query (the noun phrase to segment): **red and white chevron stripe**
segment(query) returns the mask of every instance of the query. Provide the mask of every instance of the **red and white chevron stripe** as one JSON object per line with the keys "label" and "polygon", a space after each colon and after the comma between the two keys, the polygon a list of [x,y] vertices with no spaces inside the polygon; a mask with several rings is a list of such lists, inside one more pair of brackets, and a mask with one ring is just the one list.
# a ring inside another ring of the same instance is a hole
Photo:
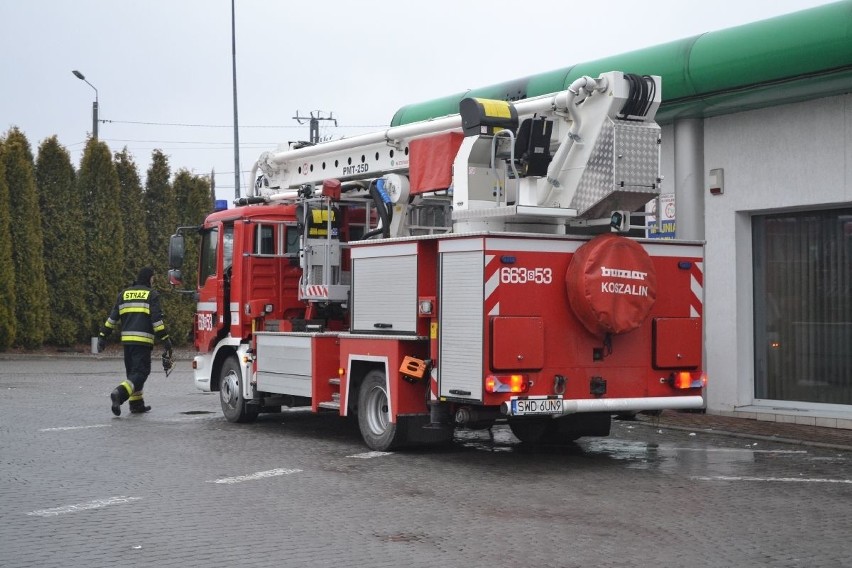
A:
{"label": "red and white chevron stripe", "polygon": [[328,298],[328,287],[321,285],[308,285],[301,287],[301,296],[304,298]]}
{"label": "red and white chevron stripe", "polygon": [[500,297],[499,293],[500,273],[501,264],[497,255],[486,255],[485,260],[485,269],[484,278],[485,282],[484,293],[484,313],[489,316],[496,316],[500,314]]}
{"label": "red and white chevron stripe", "polygon": [[701,317],[703,313],[703,262],[693,262],[690,271],[690,317]]}

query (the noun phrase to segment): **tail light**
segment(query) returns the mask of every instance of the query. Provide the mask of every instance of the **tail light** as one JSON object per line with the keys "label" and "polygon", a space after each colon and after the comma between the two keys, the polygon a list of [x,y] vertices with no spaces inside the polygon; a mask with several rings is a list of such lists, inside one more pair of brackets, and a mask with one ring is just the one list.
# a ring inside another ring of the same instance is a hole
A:
{"label": "tail light", "polygon": [[679,389],[701,388],[706,386],[706,376],[700,372],[696,372],[680,371],[672,374],[672,384],[674,388]]}
{"label": "tail light", "polygon": [[501,393],[505,392],[516,393],[521,393],[529,391],[530,383],[526,375],[518,374],[510,375],[490,375],[485,378],[485,391],[491,393]]}

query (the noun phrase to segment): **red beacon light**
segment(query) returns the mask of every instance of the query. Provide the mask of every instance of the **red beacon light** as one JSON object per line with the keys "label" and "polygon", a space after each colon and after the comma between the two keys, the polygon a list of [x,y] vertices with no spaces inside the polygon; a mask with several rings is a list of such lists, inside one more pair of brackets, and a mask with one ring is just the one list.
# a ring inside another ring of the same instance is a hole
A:
{"label": "red beacon light", "polygon": [[518,374],[510,375],[490,375],[485,378],[485,391],[491,393],[523,393],[529,391],[530,383],[526,375]]}
{"label": "red beacon light", "polygon": [[328,179],[323,181],[321,191],[321,195],[328,198],[333,201],[339,201],[341,196],[341,189],[342,185],[340,181],[336,179]]}

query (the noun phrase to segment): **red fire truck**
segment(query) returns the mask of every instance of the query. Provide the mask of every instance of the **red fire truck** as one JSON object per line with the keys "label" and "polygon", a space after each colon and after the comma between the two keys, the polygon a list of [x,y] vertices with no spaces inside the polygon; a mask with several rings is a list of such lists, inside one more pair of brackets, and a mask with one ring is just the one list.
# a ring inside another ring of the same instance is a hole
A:
{"label": "red fire truck", "polygon": [[224,416],[231,422],[251,422],[262,412],[297,406],[356,417],[366,445],[375,450],[449,441],[456,427],[485,428],[503,421],[522,442],[563,441],[608,434],[613,413],[702,408],[702,243],[630,238],[631,219],[660,193],[660,128],[653,120],[660,101],[659,78],[612,73],[578,79],[565,92],[514,102],[470,98],[460,101],[459,114],[391,128],[377,133],[263,154],[253,168],[254,189],[234,207],[212,213],[200,227],[183,228],[171,238],[170,259],[172,281],[180,282],[185,233],[200,233],[194,368],[195,384],[204,391],[219,391]]}

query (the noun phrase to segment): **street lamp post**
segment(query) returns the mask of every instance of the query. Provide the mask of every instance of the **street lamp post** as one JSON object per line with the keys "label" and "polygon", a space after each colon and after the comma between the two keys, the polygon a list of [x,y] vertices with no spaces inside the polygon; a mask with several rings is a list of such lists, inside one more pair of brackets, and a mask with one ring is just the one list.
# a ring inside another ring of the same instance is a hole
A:
{"label": "street lamp post", "polygon": [[88,81],[82,73],[77,70],[73,70],[72,73],[79,79],[85,82],[94,89],[95,93],[95,100],[93,103],[93,108],[92,112],[93,118],[93,137],[96,142],[98,138],[98,93],[97,88]]}

